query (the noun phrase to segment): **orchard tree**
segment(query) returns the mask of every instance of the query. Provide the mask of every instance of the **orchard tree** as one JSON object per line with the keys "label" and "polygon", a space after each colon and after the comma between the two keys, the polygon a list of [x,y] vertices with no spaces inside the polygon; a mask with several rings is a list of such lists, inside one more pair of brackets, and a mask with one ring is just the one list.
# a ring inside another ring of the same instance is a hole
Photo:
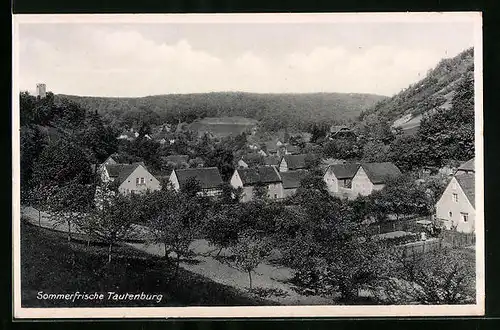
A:
{"label": "orchard tree", "polygon": [[362,157],[364,162],[384,162],[389,161],[389,148],[390,147],[379,141],[368,141],[363,147]]}
{"label": "orchard tree", "polygon": [[99,202],[89,215],[85,226],[90,234],[92,234],[108,245],[108,264],[112,259],[112,247],[121,241],[127,238],[133,229],[132,204],[130,200],[130,196],[126,196],[122,194],[112,192],[103,188]]}
{"label": "orchard tree", "polygon": [[238,236],[238,243],[231,248],[231,250],[235,257],[235,266],[248,273],[249,279],[249,289],[252,290],[252,273],[258,266],[261,263],[265,260],[271,251],[271,246],[269,241],[261,237],[254,231],[249,230],[241,233]]}
{"label": "orchard tree", "polygon": [[232,206],[217,210],[213,210],[206,216],[203,225],[203,231],[209,243],[219,249],[216,255],[217,258],[223,250],[235,245],[238,240],[238,233],[240,229],[239,219],[237,214],[239,209]]}

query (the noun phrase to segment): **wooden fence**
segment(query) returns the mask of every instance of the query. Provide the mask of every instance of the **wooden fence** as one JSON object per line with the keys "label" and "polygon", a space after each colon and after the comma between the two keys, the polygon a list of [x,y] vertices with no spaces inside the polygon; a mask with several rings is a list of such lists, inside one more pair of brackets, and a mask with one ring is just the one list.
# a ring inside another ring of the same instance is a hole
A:
{"label": "wooden fence", "polygon": [[400,231],[411,232],[416,233],[420,232],[425,231],[423,226],[417,223],[416,221],[421,220],[428,220],[428,217],[410,217],[412,218],[407,218],[396,220],[390,220],[382,222],[374,223],[369,225],[369,232],[373,235],[380,234],[384,234],[389,232]]}
{"label": "wooden fence", "polygon": [[443,248],[442,247],[442,239],[436,238],[426,240],[413,242],[398,246],[398,249],[401,249],[406,257],[411,256],[417,254],[423,254]]}
{"label": "wooden fence", "polygon": [[444,246],[454,248],[460,248],[470,246],[474,246],[476,240],[475,233],[465,233],[459,232],[452,230],[443,230],[440,235]]}

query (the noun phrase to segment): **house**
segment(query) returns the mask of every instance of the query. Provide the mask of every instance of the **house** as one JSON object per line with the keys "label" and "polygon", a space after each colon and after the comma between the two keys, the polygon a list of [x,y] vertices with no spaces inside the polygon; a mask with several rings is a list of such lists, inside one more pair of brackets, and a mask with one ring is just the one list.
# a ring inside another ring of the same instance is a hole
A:
{"label": "house", "polygon": [[264,157],[264,166],[279,166],[281,158],[277,156],[266,156],[268,157]]}
{"label": "house", "polygon": [[352,139],[356,139],[356,135],[353,130],[352,130],[348,127],[344,125],[339,126],[333,125],[330,128],[329,135],[329,139],[344,138]]}
{"label": "house", "polygon": [[474,174],[475,172],[475,158],[472,158],[459,166],[456,171],[455,174],[456,175],[469,173],[470,174]]}
{"label": "house", "polygon": [[105,164],[102,166],[101,177],[103,182],[112,182],[117,184],[119,193],[125,194],[141,192],[158,190],[161,188],[159,180],[152,175],[147,169],[143,162],[138,162],[130,164]]}
{"label": "house", "polygon": [[388,178],[400,176],[401,172],[397,166],[390,162],[384,162],[382,163],[364,163],[359,166],[352,180],[352,189],[354,194],[365,196],[370,195],[374,191],[383,189]]}
{"label": "house", "polygon": [[283,190],[280,176],[275,167],[260,166],[255,168],[237,169],[234,172],[230,180],[230,183],[233,188],[243,188],[242,202],[247,202],[252,200],[254,195],[254,190],[257,185],[264,185],[266,188],[268,193],[268,197],[272,199],[281,199],[283,196]]}
{"label": "house", "polygon": [[213,196],[218,196],[222,191],[222,187],[223,181],[217,168],[218,167],[205,167],[203,168],[175,169],[171,173],[169,180],[175,190],[179,191],[182,185],[186,183],[188,179],[193,178],[197,180],[200,184],[202,190],[198,195]]}
{"label": "house", "polygon": [[279,166],[279,171],[281,172],[285,172],[289,170],[293,170],[306,169],[306,155],[304,154],[300,154],[296,155],[284,155],[281,159]]}
{"label": "house", "polygon": [[442,223],[446,229],[455,229],[460,232],[471,233],[475,231],[475,179],[473,173],[459,173],[452,178],[440,198],[436,204],[436,220]]}
{"label": "house", "polygon": [[243,157],[239,159],[237,163],[237,167],[240,168],[248,168],[249,166],[245,161]]}
{"label": "house", "polygon": [[292,145],[286,145],[285,150],[285,154],[291,154],[293,155],[301,153],[299,147]]}
{"label": "house", "polygon": [[187,155],[169,155],[167,156],[161,156],[160,158],[162,162],[162,165],[166,167],[169,166],[182,167],[188,167],[189,156]]}
{"label": "house", "polygon": [[283,193],[283,198],[291,196],[295,194],[297,189],[300,187],[300,183],[303,178],[308,174],[308,170],[297,170],[293,171],[290,171],[279,173],[282,181]]}
{"label": "house", "polygon": [[354,193],[352,183],[353,185],[353,179],[356,174],[359,170],[360,164],[348,163],[350,164],[334,164],[329,166],[326,171],[323,178],[326,184],[327,188],[329,192],[335,195],[342,195],[349,194],[357,196],[357,193]]}

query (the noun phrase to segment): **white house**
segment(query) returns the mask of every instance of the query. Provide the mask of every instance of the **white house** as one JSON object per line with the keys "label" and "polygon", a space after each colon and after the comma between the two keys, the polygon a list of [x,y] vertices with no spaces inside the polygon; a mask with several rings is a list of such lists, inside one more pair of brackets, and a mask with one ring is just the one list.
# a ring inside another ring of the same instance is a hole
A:
{"label": "white house", "polygon": [[283,198],[291,196],[295,194],[300,185],[301,180],[308,174],[308,170],[297,170],[293,171],[281,172],[280,176],[282,180],[283,192]]}
{"label": "white house", "polygon": [[143,162],[136,162],[138,163],[126,164],[106,164],[102,167],[101,176],[103,182],[112,182],[117,183],[119,192],[124,194],[158,190],[161,189],[160,182],[148,171]]}
{"label": "white house", "polygon": [[475,173],[475,158],[472,158],[459,166],[456,171],[455,174],[456,175],[463,174],[467,174],[467,173],[471,174]]}
{"label": "white house", "polygon": [[255,168],[243,168],[235,170],[231,178],[230,183],[233,188],[243,188],[242,202],[247,202],[252,200],[254,195],[254,190],[257,185],[264,185],[267,190],[268,197],[272,199],[279,199],[283,198],[283,189],[280,176],[275,167],[271,166],[263,166]]}
{"label": "white house", "polygon": [[390,162],[384,162],[382,163],[364,163],[360,165],[352,179],[351,188],[354,194],[365,196],[370,195],[374,191],[383,189],[387,179],[401,175],[401,172],[397,166]]}
{"label": "white house", "polygon": [[471,233],[475,231],[475,179],[473,173],[460,173],[452,178],[442,195],[436,204],[436,219],[442,223],[446,229],[455,229],[460,232]]}
{"label": "white house", "polygon": [[306,169],[306,155],[304,154],[292,155],[288,154],[290,155],[284,155],[281,159],[279,166],[279,171],[281,172],[285,172],[289,170],[297,170]]}
{"label": "white house", "polygon": [[357,196],[357,193],[354,193],[352,184],[354,177],[359,170],[360,164],[350,163],[352,164],[335,164],[328,166],[323,177],[329,192],[334,195],[345,196],[343,195],[352,196]]}
{"label": "white house", "polygon": [[169,180],[175,190],[179,191],[182,185],[186,183],[188,179],[193,178],[198,181],[202,189],[199,195],[211,196],[215,196],[219,195],[222,191],[222,187],[223,181],[217,168],[218,167],[207,167],[203,168],[199,168],[177,169],[172,170]]}

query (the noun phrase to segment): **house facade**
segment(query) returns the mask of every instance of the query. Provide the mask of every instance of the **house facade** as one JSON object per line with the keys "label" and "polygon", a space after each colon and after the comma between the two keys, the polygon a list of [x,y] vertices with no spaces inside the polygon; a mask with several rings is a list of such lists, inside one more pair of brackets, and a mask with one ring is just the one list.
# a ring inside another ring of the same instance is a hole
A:
{"label": "house facade", "polygon": [[283,198],[289,197],[295,194],[300,185],[301,180],[308,174],[308,170],[298,170],[294,171],[290,171],[279,173],[282,180],[283,194]]}
{"label": "house facade", "polygon": [[101,178],[103,182],[112,182],[117,184],[119,192],[123,194],[136,193],[140,193],[148,191],[152,191],[161,189],[160,181],[150,173],[142,162],[127,164],[103,164],[101,172]]}
{"label": "house facade", "polygon": [[267,196],[271,199],[279,199],[283,198],[283,190],[281,178],[275,167],[260,166],[262,167],[236,169],[233,174],[230,180],[230,183],[233,188],[242,188],[243,192],[241,201],[246,202],[251,201],[254,197],[254,191],[257,185],[264,185],[267,192]]}
{"label": "house facade", "polygon": [[344,196],[349,197],[350,194],[356,196],[357,194],[353,188],[353,179],[359,170],[360,164],[333,164],[328,167],[324,174],[323,179],[325,181],[328,191],[332,194],[338,196]]}
{"label": "house facade", "polygon": [[173,169],[169,177],[169,181],[172,186],[174,190],[179,191],[182,185],[186,183],[191,177],[198,181],[201,187],[201,191],[197,194],[211,197],[220,195],[222,192],[222,187],[223,181],[217,168],[218,167],[208,167],[202,168]]}
{"label": "house facade", "polygon": [[284,155],[281,159],[279,166],[279,171],[281,172],[285,172],[291,170],[302,170],[306,169],[306,155],[304,154],[300,154],[296,155]]}
{"label": "house facade", "polygon": [[446,188],[442,195],[436,204],[436,219],[447,229],[455,229],[460,232],[471,233],[475,231],[475,182],[474,174],[470,173],[460,173],[452,178]]}
{"label": "house facade", "polygon": [[364,163],[360,165],[352,179],[352,192],[356,195],[366,196],[371,194],[374,191],[381,190],[385,185],[386,180],[389,178],[401,175],[401,172],[397,166],[389,162],[385,162],[383,163]]}

